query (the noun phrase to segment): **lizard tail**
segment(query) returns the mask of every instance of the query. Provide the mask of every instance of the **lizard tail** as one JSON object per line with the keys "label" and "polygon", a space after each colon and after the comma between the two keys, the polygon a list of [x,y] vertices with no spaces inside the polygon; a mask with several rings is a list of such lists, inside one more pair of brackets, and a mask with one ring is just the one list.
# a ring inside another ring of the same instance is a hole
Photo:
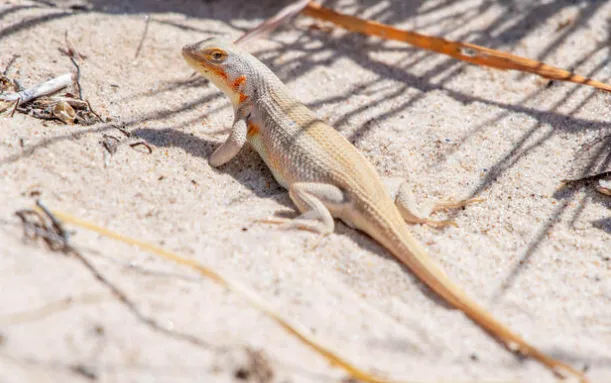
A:
{"label": "lizard tail", "polygon": [[484,329],[502,342],[506,348],[515,353],[534,358],[549,368],[557,375],[561,377],[566,377],[567,373],[578,377],[581,382],[587,382],[585,375],[568,365],[553,358],[538,350],[497,320],[485,309],[468,296],[448,278],[446,274],[434,262],[425,251],[423,247],[415,240],[408,231],[400,229],[396,231],[392,230],[391,238],[376,238],[396,257],[402,262],[433,291],[455,307],[461,310],[470,318]]}

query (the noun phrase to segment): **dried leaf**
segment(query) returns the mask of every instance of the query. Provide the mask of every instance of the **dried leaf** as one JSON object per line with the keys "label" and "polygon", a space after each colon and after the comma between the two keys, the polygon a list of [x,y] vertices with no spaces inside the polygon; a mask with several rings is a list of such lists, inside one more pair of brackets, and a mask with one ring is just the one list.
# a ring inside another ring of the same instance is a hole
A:
{"label": "dried leaf", "polygon": [[69,103],[65,101],[61,101],[54,105],[52,112],[54,116],[65,123],[70,124],[74,124],[75,119],[76,117],[76,113]]}

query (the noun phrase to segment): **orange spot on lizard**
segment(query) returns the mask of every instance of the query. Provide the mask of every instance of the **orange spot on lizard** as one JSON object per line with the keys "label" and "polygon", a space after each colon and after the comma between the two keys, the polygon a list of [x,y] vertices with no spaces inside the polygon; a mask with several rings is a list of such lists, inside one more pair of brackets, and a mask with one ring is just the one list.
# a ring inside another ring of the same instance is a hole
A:
{"label": "orange spot on lizard", "polygon": [[239,98],[239,102],[241,103],[247,100],[248,98],[250,98],[240,91],[241,86],[245,83],[247,79],[245,75],[242,75],[235,79],[231,85],[231,89],[235,92],[239,92],[238,94]]}
{"label": "orange spot on lizard", "polygon": [[246,82],[246,76],[244,75],[242,75],[235,79],[232,85],[232,89],[235,91],[237,91],[240,86],[244,83]]}
{"label": "orange spot on lizard", "polygon": [[259,133],[259,127],[253,123],[249,121],[248,126],[247,135],[250,136],[251,136],[255,135]]}
{"label": "orange spot on lizard", "polygon": [[227,80],[228,77],[224,70],[219,68],[209,67],[208,69],[212,70],[212,71],[220,77],[226,80]]}

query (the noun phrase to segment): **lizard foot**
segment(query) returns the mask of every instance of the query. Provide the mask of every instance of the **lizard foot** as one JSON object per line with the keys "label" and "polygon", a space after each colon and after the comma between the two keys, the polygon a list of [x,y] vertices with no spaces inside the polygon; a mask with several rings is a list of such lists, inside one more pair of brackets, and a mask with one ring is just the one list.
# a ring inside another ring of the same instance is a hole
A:
{"label": "lizard foot", "polygon": [[300,230],[309,231],[317,234],[328,235],[333,231],[332,229],[329,231],[322,222],[310,219],[304,218],[300,218],[301,216],[293,219],[277,217],[271,217],[264,219],[257,220],[254,222],[261,223],[281,225],[279,227],[280,230]]}
{"label": "lizard foot", "polygon": [[[471,199],[456,201],[449,201],[438,203],[432,208],[431,213],[434,213],[440,211],[446,211],[461,208],[473,203],[480,203],[486,200],[483,198],[471,198]],[[444,222],[446,221],[441,221]]]}

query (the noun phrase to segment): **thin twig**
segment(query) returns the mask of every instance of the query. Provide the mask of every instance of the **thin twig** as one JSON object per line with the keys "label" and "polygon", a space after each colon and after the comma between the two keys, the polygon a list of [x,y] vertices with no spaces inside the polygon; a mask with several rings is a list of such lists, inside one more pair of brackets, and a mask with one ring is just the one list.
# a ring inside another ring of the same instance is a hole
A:
{"label": "thin twig", "polygon": [[20,104],[26,103],[37,98],[54,93],[66,87],[72,83],[72,73],[67,73],[22,91],[0,95],[0,100],[5,101],[14,101],[19,100]]}
{"label": "thin twig", "polygon": [[62,227],[54,218],[52,219],[44,213],[46,208],[37,202],[37,207],[46,215],[43,215],[37,211],[33,210],[20,210],[14,213],[21,219],[24,231],[24,235],[27,239],[34,240],[42,238],[50,249],[54,251],[62,251],[66,248],[68,240],[67,232]]}
{"label": "thin twig", "polygon": [[147,142],[143,141],[139,141],[130,144],[129,143],[130,147],[134,148],[139,146],[143,146],[147,148],[149,154],[152,154],[153,150],[152,148]]}
{"label": "thin twig", "polygon": [[85,101],[87,105],[89,110],[98,120],[98,122],[103,122],[103,121],[99,114],[93,110],[90,103],[88,99],[85,100]]}
{"label": "thin twig", "polygon": [[348,30],[371,36],[376,36],[384,39],[404,42],[422,49],[428,50],[447,55],[459,60],[503,70],[516,70],[536,74],[545,78],[588,85],[603,90],[611,92],[611,85],[578,75],[566,70],[534,60],[504,52],[472,44],[447,40],[439,37],[429,36],[411,31],[398,29],[391,26],[345,14],[324,7],[314,2],[309,2],[301,13],[307,16],[328,21]]}
{"label": "thin twig", "polygon": [[36,206],[43,211],[48,218],[51,222],[52,226],[51,226],[54,231],[62,238],[65,246],[68,246],[69,238],[69,234],[63,227],[61,223],[46,207],[39,198],[36,202]]}
{"label": "thin twig", "polygon": [[150,21],[150,15],[146,14],[148,15],[145,15],[145,27],[135,54],[134,59],[138,58],[138,57],[143,46],[143,44],[148,32]]}
{"label": "thin twig", "polygon": [[64,36],[64,40],[66,47],[65,49],[61,47],[57,49],[63,54],[69,57],[73,57],[79,61],[83,61],[86,57],[86,56],[75,49],[73,45],[68,38],[68,30],[65,30]]}
{"label": "thin twig", "polygon": [[5,77],[12,66],[15,62],[18,57],[21,57],[17,54],[13,54],[13,55],[7,64],[5,68],[2,73]]}
{"label": "thin twig", "polygon": [[9,117],[13,117],[15,112],[19,106],[22,100],[18,99],[14,101],[14,104],[12,109],[9,115]]}
{"label": "thin twig", "polygon": [[127,137],[131,137],[133,136],[131,132],[130,132],[125,128],[125,124],[123,122],[122,126],[114,126],[114,127]]}
{"label": "thin twig", "polygon": [[243,44],[248,41],[270,32],[287,22],[302,11],[308,4],[311,0],[299,0],[285,7],[272,17],[266,20],[253,29],[245,33],[234,42],[236,45]]}
{"label": "thin twig", "polygon": [[73,85],[77,91],[79,96],[79,99],[83,99],[82,94],[82,89],[80,83],[80,67],[77,62],[77,60],[80,61],[84,60],[86,56],[83,55],[76,50],[68,38],[68,31],[66,30],[64,34],[66,49],[58,48],[60,52],[67,56],[68,56],[76,70],[75,75],[73,79]]}
{"label": "thin twig", "polygon": [[79,99],[83,99],[82,94],[82,89],[80,83],[80,67],[73,56],[71,56],[70,59],[73,65],[75,66],[76,70],[75,75],[73,78],[73,84],[77,90],[79,98]]}

